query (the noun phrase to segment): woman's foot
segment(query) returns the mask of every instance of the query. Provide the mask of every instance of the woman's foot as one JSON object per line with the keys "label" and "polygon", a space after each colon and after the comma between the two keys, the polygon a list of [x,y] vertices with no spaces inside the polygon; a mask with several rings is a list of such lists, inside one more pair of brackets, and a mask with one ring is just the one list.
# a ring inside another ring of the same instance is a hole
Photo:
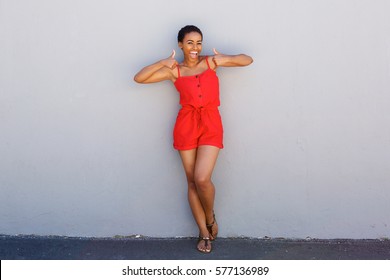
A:
{"label": "woman's foot", "polygon": [[213,212],[213,219],[212,223],[206,225],[207,228],[210,234],[210,239],[211,241],[215,240],[218,234],[218,225],[216,221],[215,215]]}
{"label": "woman's foot", "polygon": [[202,252],[203,253],[210,253],[212,248],[211,245],[211,240],[209,236],[204,236],[206,237],[199,236],[197,247],[198,251]]}

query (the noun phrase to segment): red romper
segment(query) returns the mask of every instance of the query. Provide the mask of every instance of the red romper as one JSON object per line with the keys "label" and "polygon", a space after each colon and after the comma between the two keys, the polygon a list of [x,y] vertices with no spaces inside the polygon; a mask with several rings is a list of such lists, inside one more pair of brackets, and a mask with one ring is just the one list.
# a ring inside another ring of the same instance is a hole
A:
{"label": "red romper", "polygon": [[211,69],[207,57],[205,59],[209,68],[200,74],[191,76],[180,76],[180,70],[178,66],[178,77],[174,84],[180,95],[180,103],[182,107],[179,111],[173,133],[174,141],[173,145],[176,150],[187,150],[196,148],[202,145],[208,145],[215,146],[219,148],[223,148],[223,128],[220,114],[218,108],[220,104],[219,95],[219,80],[215,71]]}

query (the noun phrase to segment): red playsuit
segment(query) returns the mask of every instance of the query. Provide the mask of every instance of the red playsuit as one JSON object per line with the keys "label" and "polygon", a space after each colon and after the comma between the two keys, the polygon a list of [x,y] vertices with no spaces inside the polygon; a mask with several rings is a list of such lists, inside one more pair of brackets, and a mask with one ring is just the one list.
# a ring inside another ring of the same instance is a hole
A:
{"label": "red playsuit", "polygon": [[178,71],[178,77],[174,84],[180,95],[180,103],[182,107],[179,111],[173,133],[174,139],[173,147],[178,150],[187,150],[196,148],[202,145],[208,145],[215,146],[219,148],[223,148],[223,128],[220,114],[218,108],[220,104],[219,95],[219,80],[215,71],[211,69],[207,57],[205,59],[209,68],[200,74],[191,76],[181,76],[179,66],[177,67]]}

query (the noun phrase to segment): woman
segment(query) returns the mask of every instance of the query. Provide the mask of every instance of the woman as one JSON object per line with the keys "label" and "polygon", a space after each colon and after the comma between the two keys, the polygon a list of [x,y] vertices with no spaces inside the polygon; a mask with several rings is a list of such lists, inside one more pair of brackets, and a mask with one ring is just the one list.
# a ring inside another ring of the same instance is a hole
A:
{"label": "woman", "polygon": [[179,151],[188,183],[188,198],[192,213],[199,229],[199,238],[197,246],[198,250],[205,253],[211,252],[211,242],[217,237],[218,227],[214,213],[215,188],[211,180],[212,174],[219,152],[223,147],[223,131],[221,119],[218,109],[219,103],[219,82],[215,71],[219,67],[246,66],[252,63],[252,58],[244,54],[236,55],[227,55],[221,54],[214,49],[214,56],[201,56],[203,35],[200,29],[195,26],[189,25],[182,28],[178,34],[178,46],[183,50],[184,62],[178,63],[175,58],[175,51],[167,58],[145,67],[135,75],[134,80],[139,83],[154,83],[166,80],[171,80],[180,94],[180,103],[182,107],[178,114],[174,130],[174,148]]}

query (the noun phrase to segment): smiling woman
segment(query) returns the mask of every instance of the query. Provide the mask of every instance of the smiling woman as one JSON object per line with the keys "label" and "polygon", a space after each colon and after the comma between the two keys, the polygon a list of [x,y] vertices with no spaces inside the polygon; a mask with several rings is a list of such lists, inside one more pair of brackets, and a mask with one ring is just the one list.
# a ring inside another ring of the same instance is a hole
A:
{"label": "smiling woman", "polygon": [[186,27],[180,30],[178,36],[179,47],[182,49],[184,54],[189,52],[189,57],[194,60],[198,60],[198,56],[202,49],[202,45],[203,35],[201,31],[197,27],[193,26],[186,26]]}
{"label": "smiling woman", "polygon": [[153,83],[168,80],[172,81],[180,95],[180,103],[182,107],[179,111],[174,129],[174,148],[179,151],[188,183],[188,198],[192,213],[199,229],[199,238],[197,249],[202,252],[207,253],[211,252],[211,242],[217,237],[218,227],[214,212],[215,187],[211,179],[219,152],[223,147],[223,127],[218,108],[220,104],[219,95],[219,80],[216,74],[217,67],[247,66],[253,62],[252,57],[243,54],[237,55],[227,55],[221,54],[214,49],[214,56],[201,56],[203,35],[198,27],[191,25],[187,25],[178,32],[178,45],[184,56],[184,60],[179,64],[175,58],[176,50],[167,58],[145,67],[135,75],[134,80],[139,83]]}

